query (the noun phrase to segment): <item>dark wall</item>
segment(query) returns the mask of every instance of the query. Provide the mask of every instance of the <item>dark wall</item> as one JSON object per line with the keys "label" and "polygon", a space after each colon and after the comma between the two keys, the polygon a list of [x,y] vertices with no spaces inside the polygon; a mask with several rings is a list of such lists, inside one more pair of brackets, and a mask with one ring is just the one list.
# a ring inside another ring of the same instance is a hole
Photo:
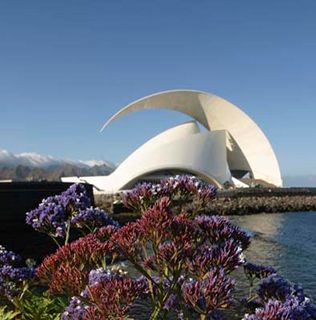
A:
{"label": "dark wall", "polygon": [[[46,235],[38,233],[25,223],[25,213],[37,207],[43,198],[53,195],[59,194],[67,189],[72,183],[52,182],[13,182],[11,183],[0,183],[0,244],[4,246],[9,250],[13,251],[22,255],[26,258],[31,257],[38,260],[44,255],[49,252],[53,252],[56,247],[51,239]],[[93,194],[91,185],[85,185],[93,203]]]}

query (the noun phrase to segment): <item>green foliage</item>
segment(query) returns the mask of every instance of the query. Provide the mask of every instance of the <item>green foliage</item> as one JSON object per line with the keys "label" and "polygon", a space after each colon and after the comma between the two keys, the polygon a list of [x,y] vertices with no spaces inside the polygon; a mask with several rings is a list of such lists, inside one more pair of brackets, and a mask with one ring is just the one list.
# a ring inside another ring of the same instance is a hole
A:
{"label": "green foliage", "polygon": [[0,319],[3,320],[9,320],[16,319],[16,317],[21,313],[18,311],[14,311],[10,310],[5,306],[1,307],[0,308]]}
{"label": "green foliage", "polygon": [[50,296],[47,292],[43,293],[34,290],[34,291],[29,292],[25,298],[23,305],[23,313],[21,319],[24,320],[56,320],[60,319],[60,315],[66,307],[67,303],[64,298],[58,297],[54,297]]}
{"label": "green foliage", "polygon": [[9,320],[13,319],[18,320],[59,320],[61,314],[67,305],[69,301],[65,298],[61,297],[52,296],[46,291],[39,291],[38,289],[34,289],[29,291],[25,292],[23,299],[13,299],[11,302],[7,301],[0,301],[0,320]]}

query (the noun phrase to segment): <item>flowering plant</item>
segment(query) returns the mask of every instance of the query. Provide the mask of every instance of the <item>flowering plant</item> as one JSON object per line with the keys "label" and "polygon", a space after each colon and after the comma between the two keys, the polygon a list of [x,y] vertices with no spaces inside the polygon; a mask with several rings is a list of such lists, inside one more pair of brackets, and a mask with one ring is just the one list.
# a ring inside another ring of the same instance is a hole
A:
{"label": "flowering plant", "polygon": [[[164,319],[168,317],[183,319],[221,319],[225,310],[236,307],[234,271],[242,267],[249,282],[250,289],[248,297],[240,302],[239,309],[246,308],[243,320],[316,320],[316,308],[305,295],[302,289],[293,285],[278,275],[275,268],[255,265],[245,259],[245,252],[250,244],[250,237],[245,231],[231,223],[226,217],[202,215],[203,207],[215,197],[215,188],[189,176],[180,176],[175,178],[162,180],[160,184],[142,184],[122,195],[125,206],[142,214],[139,219],[120,228],[104,211],[92,207],[82,185],[74,185],[62,195],[48,198],[36,209],[27,214],[27,222],[37,231],[46,233],[55,239],[64,239],[64,244],[54,254],[47,256],[35,271],[34,266],[22,266],[20,257],[0,246],[0,304],[5,300],[10,303],[6,315],[18,314],[23,319],[100,320],[107,319],[131,319],[140,300],[148,305],[148,314],[142,314],[147,319]],[[71,229],[80,229],[84,235],[79,239],[69,242]],[[47,308],[38,315],[39,304]],[[125,263],[129,266],[130,273],[126,271]]]}
{"label": "flowering plant", "polygon": [[244,320],[265,320],[269,319],[278,320],[282,320],[286,319],[293,320],[299,319],[300,320],[311,320],[316,319],[316,307],[311,303],[310,299],[306,297],[302,288],[296,285],[294,285],[275,273],[271,273],[271,270],[268,271],[269,276],[263,278],[258,287],[256,294],[250,300],[255,298],[256,307],[254,313],[245,315]]}
{"label": "flowering plant", "polygon": [[47,234],[60,246],[58,239],[63,239],[66,245],[69,241],[70,233],[71,229],[80,229],[84,234],[88,232],[92,232],[99,227],[109,224],[115,225],[119,225],[110,218],[108,214],[99,208],[93,208],[91,205],[91,201],[83,184],[75,184],[60,195],[53,196],[43,200],[41,204],[35,209],[27,213],[26,214],[26,223],[33,227],[36,231]]}
{"label": "flowering plant", "polygon": [[193,176],[185,175],[179,176],[178,174],[177,176],[161,180],[159,184],[146,183],[138,184],[133,190],[122,192],[122,200],[125,206],[126,207],[138,213],[143,213],[148,209],[159,199],[165,196],[169,198],[172,202],[174,212],[177,208],[177,213],[180,213],[184,209],[183,206],[186,205],[191,204],[196,214],[205,207],[208,202],[216,195],[216,188],[212,185],[204,183],[200,180]]}
{"label": "flowering plant", "polygon": [[[104,242],[118,226],[118,223],[112,220],[107,213],[100,209],[91,207],[91,202],[83,185],[75,184],[60,195],[54,196],[43,200],[39,207],[26,214],[26,222],[33,227],[36,231],[48,234],[61,247],[57,239],[64,239],[64,245],[53,255],[45,258],[40,267],[36,269],[34,262],[27,260],[25,267],[20,256],[0,246],[0,305],[5,305],[5,309],[1,309],[7,316],[11,314],[18,315],[23,319],[54,319],[65,307],[65,301],[68,301],[67,295],[72,295],[81,283],[84,288],[86,277],[89,271],[97,266],[105,265],[107,251]],[[70,237],[71,229],[77,229],[88,235],[68,244]]]}
{"label": "flowering plant", "polygon": [[[3,306],[8,309],[8,314],[12,314],[16,317],[24,307],[21,303],[27,291],[34,278],[35,273],[35,269],[32,265],[26,266],[22,264],[22,258],[14,253],[5,249],[3,246],[0,246],[0,301]],[[2,313],[6,314],[5,313],[5,309],[2,309]]]}

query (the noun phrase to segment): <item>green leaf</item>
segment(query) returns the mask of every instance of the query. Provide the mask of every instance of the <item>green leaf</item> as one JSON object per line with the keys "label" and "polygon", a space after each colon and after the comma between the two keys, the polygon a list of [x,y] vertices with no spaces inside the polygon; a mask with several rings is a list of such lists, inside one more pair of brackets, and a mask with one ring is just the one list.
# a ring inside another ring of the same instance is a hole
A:
{"label": "green leaf", "polygon": [[16,319],[16,316],[20,315],[20,312],[18,311],[14,311],[10,310],[9,311],[7,307],[0,307],[0,319],[3,320],[11,320]]}
{"label": "green leaf", "polygon": [[64,310],[67,304],[67,300],[59,297],[54,297],[50,295],[46,292],[42,293],[33,290],[33,292],[29,292],[27,296],[24,300],[23,306],[24,308],[22,316],[22,320],[55,320],[60,319],[60,315]]}

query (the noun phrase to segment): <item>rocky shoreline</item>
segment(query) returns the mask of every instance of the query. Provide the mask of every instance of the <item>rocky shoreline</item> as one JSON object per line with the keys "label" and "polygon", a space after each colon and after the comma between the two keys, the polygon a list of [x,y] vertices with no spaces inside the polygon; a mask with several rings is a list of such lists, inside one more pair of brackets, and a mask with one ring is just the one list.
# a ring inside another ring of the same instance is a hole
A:
{"label": "rocky shoreline", "polygon": [[[205,209],[205,214],[234,215],[243,215],[263,213],[297,212],[316,211],[316,188],[288,188],[258,189],[255,188],[251,189],[244,189],[219,191],[216,197]],[[103,195],[95,196],[95,204],[113,214],[113,216],[123,223],[137,219],[137,215],[131,213],[122,204],[120,194],[115,195]]]}
{"label": "rocky shoreline", "polygon": [[208,213],[212,214],[231,215],[243,215],[261,213],[274,213],[287,212],[310,211],[316,211],[316,196],[276,196],[256,197],[252,196],[248,197],[236,197],[232,198],[228,197],[220,197],[216,199],[211,203],[209,205],[207,209]]}

